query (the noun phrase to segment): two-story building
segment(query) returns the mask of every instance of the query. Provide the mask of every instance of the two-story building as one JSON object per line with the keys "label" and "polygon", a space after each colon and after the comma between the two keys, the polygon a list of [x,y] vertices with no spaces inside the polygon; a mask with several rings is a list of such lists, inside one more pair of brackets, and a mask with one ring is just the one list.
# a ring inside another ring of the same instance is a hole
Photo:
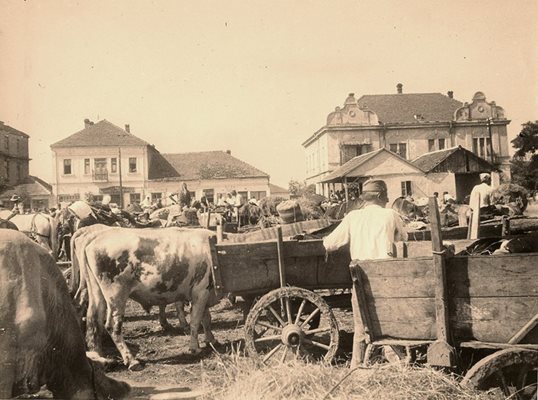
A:
{"label": "two-story building", "polygon": [[29,135],[10,126],[4,124],[4,122],[0,121],[0,183],[9,186],[15,186],[26,181],[29,175],[29,149],[28,145]]}
{"label": "two-story building", "polygon": [[445,95],[438,93],[403,93],[403,85],[397,84],[397,93],[380,95],[364,95],[357,100],[353,93],[349,94],[343,107],[336,107],[335,111],[328,115],[326,124],[306,140],[303,144],[305,151],[307,184],[316,184],[317,193],[324,193],[322,184],[327,176],[357,156],[384,148],[406,160],[414,160],[427,153],[458,147],[470,150],[477,156],[492,164],[509,180],[510,174],[507,133],[507,126],[510,121],[505,118],[504,110],[493,102],[486,102],[486,96],[481,92],[477,92],[470,103],[463,103],[453,98],[451,90]]}
{"label": "two-story building", "polygon": [[51,145],[53,156],[53,190],[58,202],[68,202],[91,197],[98,200],[105,194],[110,194],[113,202],[124,205],[139,202],[148,195],[154,201],[160,198],[164,204],[170,203],[169,196],[178,193],[183,181],[195,197],[200,198],[203,191],[211,201],[215,201],[219,195],[235,190],[242,194],[245,199],[253,197],[258,199],[270,194],[269,175],[250,165],[232,156],[230,151],[217,151],[171,154],[162,154],[153,146],[132,134],[128,125],[123,129],[105,120],[96,123],[86,120],[84,129],[62,140]]}

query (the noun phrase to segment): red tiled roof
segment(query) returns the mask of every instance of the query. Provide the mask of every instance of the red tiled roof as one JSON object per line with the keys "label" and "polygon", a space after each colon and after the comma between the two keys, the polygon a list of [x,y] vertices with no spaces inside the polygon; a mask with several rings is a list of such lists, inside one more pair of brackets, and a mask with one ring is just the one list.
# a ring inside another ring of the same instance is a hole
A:
{"label": "red tiled roof", "polygon": [[162,179],[171,178],[175,180],[221,179],[232,178],[261,177],[269,177],[269,175],[245,162],[238,159],[223,151],[209,151],[205,152],[197,152],[174,154],[162,154],[165,160],[177,171],[178,175],[175,177],[159,176],[157,174],[151,179]]}
{"label": "red tiled roof", "polygon": [[74,147],[110,146],[146,146],[150,144],[129,133],[123,129],[113,124],[106,120],[103,120],[91,125],[76,133],[51,145],[51,148]]}
{"label": "red tiled roof", "polygon": [[398,123],[409,123],[443,121],[452,121],[454,112],[459,108],[463,106],[463,103],[440,93],[403,93],[401,94],[365,95],[358,99],[359,107],[368,109],[376,113],[380,122],[389,124]]}

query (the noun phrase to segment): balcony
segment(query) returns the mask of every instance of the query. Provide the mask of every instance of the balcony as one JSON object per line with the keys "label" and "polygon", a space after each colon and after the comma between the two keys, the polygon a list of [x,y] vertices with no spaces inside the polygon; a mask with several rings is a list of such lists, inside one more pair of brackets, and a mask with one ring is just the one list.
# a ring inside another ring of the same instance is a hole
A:
{"label": "balcony", "polygon": [[93,171],[92,176],[94,182],[108,182],[108,171],[106,170],[99,170],[97,171]]}

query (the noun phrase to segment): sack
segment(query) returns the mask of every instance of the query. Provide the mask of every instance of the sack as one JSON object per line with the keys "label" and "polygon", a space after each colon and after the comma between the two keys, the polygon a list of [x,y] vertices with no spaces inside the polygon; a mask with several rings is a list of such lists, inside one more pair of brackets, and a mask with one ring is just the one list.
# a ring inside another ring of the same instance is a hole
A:
{"label": "sack", "polygon": [[298,202],[294,200],[288,200],[280,203],[276,208],[279,215],[283,223],[285,224],[304,221],[304,217]]}

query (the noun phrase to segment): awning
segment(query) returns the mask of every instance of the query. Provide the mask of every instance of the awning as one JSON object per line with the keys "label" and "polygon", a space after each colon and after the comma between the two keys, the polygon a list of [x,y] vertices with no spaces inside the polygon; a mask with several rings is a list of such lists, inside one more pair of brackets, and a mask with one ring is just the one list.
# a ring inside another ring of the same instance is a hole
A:
{"label": "awning", "polygon": [[[103,194],[111,194],[109,195],[116,194],[120,194],[120,186],[111,186],[104,188],[100,188],[100,193]],[[123,194],[124,193],[133,193],[135,192],[135,188],[133,187],[122,187]]]}

